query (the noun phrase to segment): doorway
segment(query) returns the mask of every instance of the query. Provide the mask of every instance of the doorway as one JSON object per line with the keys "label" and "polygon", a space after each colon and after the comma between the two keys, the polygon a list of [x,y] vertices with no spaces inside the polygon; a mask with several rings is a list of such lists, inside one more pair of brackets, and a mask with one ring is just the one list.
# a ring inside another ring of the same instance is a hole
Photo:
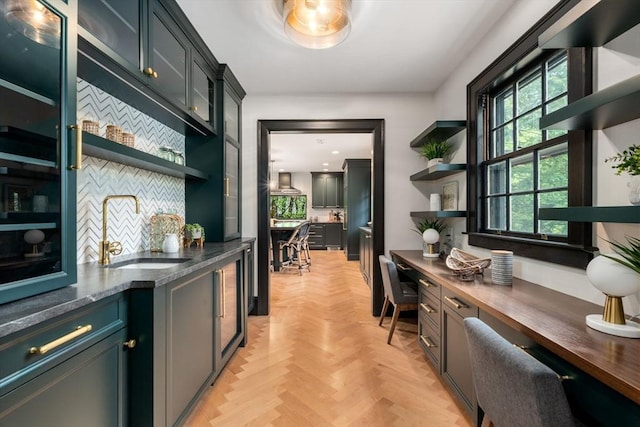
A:
{"label": "doorway", "polygon": [[371,312],[374,317],[380,314],[383,298],[382,279],[378,260],[378,255],[384,254],[384,119],[343,119],[339,120],[258,120],[258,145],[257,150],[258,176],[257,207],[258,205],[257,265],[258,295],[254,314],[261,315],[268,315],[270,308],[269,240],[269,188],[270,133],[279,132],[312,133],[371,133],[373,142],[373,149],[372,192],[373,198],[372,221],[374,271],[371,289]]}

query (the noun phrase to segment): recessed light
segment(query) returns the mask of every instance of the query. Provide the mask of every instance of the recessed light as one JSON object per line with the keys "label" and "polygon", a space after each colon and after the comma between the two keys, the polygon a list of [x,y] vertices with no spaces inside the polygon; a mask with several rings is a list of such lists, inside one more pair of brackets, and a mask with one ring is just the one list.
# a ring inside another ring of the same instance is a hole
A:
{"label": "recessed light", "polygon": [[339,154],[339,151],[337,150],[335,150],[330,153],[332,154]]}
{"label": "recessed light", "polygon": [[279,172],[283,172],[286,170],[281,168],[280,167]]}
{"label": "recessed light", "polygon": [[330,169],[325,168],[322,170],[326,172]]}
{"label": "recessed light", "polygon": [[330,163],[326,163],[326,162],[321,165],[326,166],[330,165],[328,164]]}

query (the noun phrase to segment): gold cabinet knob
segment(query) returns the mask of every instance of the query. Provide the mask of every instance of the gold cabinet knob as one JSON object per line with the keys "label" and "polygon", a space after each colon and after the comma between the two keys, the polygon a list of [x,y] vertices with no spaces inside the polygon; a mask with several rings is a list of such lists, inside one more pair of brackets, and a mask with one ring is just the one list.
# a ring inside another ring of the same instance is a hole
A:
{"label": "gold cabinet knob", "polygon": [[154,78],[158,78],[158,73],[154,71],[153,70],[152,77]]}
{"label": "gold cabinet knob", "polygon": [[154,72],[152,68],[150,67],[148,67],[143,69],[143,73],[148,76],[151,76]]}
{"label": "gold cabinet knob", "polygon": [[137,343],[135,339],[131,339],[129,340],[124,342],[123,344],[125,348],[132,349],[136,346]]}
{"label": "gold cabinet knob", "polygon": [[192,106],[191,109],[191,111],[197,112],[198,111],[198,107],[196,106]]}

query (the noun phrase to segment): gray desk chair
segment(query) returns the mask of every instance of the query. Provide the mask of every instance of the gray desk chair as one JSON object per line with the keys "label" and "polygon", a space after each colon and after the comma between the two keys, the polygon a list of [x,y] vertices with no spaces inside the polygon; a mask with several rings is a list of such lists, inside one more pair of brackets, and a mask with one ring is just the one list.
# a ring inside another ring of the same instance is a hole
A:
{"label": "gray desk chair", "polygon": [[501,427],[566,427],[580,425],[574,421],[560,378],[554,371],[521,349],[514,346],[478,318],[465,318],[464,325],[468,341],[472,372],[478,404],[484,415],[482,425]]}
{"label": "gray desk chair", "polygon": [[385,297],[382,311],[380,317],[379,326],[381,326],[390,302],[394,308],[388,338],[386,343],[390,345],[400,311],[417,310],[418,306],[418,296],[415,290],[405,283],[400,282],[395,263],[384,255],[380,255],[379,260],[381,268]]}

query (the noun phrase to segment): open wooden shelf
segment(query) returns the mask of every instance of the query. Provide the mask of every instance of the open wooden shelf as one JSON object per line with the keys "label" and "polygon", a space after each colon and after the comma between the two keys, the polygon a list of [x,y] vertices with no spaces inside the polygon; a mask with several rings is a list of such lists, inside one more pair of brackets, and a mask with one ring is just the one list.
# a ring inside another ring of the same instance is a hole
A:
{"label": "open wooden shelf", "polygon": [[437,218],[466,217],[466,211],[411,211],[410,216],[414,218],[431,218],[435,216]]}
{"label": "open wooden shelf", "polygon": [[538,39],[538,46],[543,49],[555,49],[575,47],[595,47],[603,45],[640,23],[639,5],[637,0],[583,0],[570,10],[560,19],[540,35]]}
{"label": "open wooden shelf", "polygon": [[542,220],[559,220],[577,222],[599,222],[622,223],[640,223],[640,206],[614,206],[610,207],[580,207],[558,208],[540,208],[538,217]]}
{"label": "open wooden shelf", "polygon": [[410,142],[410,147],[414,148],[421,147],[428,139],[440,140],[444,140],[448,139],[466,128],[466,120],[451,120],[449,121],[436,121]]}
{"label": "open wooden shelf", "polygon": [[585,130],[599,130],[640,118],[640,75],[638,75],[580,99],[562,108],[540,118],[540,129]]}
{"label": "open wooden shelf", "polygon": [[202,171],[186,166],[180,165],[130,147],[125,146],[95,135],[83,132],[83,150],[84,154],[95,157],[138,168],[180,178],[200,179],[204,180],[208,179],[208,174]]}
{"label": "open wooden shelf", "polygon": [[466,170],[466,164],[445,164],[441,163],[436,165],[435,165],[414,174],[410,178],[411,181],[430,181],[435,180],[455,174],[462,172]]}

